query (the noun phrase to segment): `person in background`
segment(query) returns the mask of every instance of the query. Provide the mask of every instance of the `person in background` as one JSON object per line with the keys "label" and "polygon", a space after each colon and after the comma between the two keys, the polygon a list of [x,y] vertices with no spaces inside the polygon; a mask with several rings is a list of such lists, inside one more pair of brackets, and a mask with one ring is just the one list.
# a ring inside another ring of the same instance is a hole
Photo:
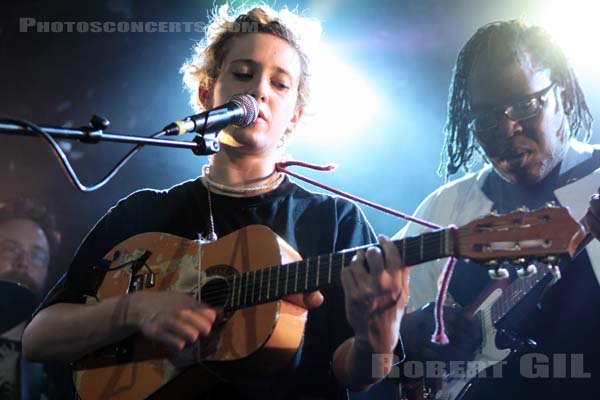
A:
{"label": "person in background", "polygon": [[52,276],[53,260],[57,254],[60,241],[60,235],[56,227],[54,216],[43,207],[29,199],[20,198],[0,204],[0,281],[4,314],[1,318],[0,349],[0,399],[33,399],[60,398],[69,389],[62,384],[66,378],[56,374],[57,370],[52,368],[44,369],[41,364],[28,362],[22,357],[21,342],[23,332],[33,310],[43,297]]}

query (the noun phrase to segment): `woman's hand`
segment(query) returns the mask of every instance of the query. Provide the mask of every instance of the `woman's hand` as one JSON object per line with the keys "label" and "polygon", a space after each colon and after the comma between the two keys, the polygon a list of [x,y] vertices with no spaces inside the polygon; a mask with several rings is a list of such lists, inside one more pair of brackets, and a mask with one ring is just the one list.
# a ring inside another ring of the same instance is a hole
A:
{"label": "woman's hand", "polygon": [[145,336],[162,344],[172,351],[179,351],[201,338],[207,337],[210,333],[217,318],[221,312],[198,301],[188,294],[168,292],[140,292],[130,295],[128,311],[126,316],[128,323],[132,325]]}

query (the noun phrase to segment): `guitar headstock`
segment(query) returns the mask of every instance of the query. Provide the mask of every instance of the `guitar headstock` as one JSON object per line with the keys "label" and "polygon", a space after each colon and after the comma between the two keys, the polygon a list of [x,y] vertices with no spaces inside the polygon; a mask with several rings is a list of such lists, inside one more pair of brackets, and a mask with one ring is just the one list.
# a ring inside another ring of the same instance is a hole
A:
{"label": "guitar headstock", "polygon": [[504,261],[511,261],[517,264],[526,264],[533,258],[553,265],[558,257],[572,252],[582,237],[580,224],[574,220],[566,208],[549,206],[535,211],[519,211],[500,216],[490,215],[473,221],[457,230],[455,248],[457,256],[494,266]]}

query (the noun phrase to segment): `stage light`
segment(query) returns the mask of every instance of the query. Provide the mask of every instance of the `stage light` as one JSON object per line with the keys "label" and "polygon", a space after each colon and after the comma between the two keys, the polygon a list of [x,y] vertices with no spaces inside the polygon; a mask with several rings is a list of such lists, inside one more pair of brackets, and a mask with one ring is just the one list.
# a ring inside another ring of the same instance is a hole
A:
{"label": "stage light", "polygon": [[600,2],[586,0],[555,0],[545,3],[540,18],[536,22],[548,30],[568,56],[576,71],[581,74],[585,72],[593,72],[593,76],[597,75],[597,67],[600,63],[600,54],[596,51],[597,39],[600,35],[600,24],[598,18],[600,14]]}
{"label": "stage light", "polygon": [[365,131],[376,116],[378,110],[379,100],[376,94],[363,77],[366,73],[361,73],[337,56],[328,48],[322,47],[313,59],[313,72],[311,109],[314,114],[309,113],[301,133],[297,136],[295,141],[308,144],[317,141],[322,144],[337,144],[341,145],[358,140],[357,136]]}

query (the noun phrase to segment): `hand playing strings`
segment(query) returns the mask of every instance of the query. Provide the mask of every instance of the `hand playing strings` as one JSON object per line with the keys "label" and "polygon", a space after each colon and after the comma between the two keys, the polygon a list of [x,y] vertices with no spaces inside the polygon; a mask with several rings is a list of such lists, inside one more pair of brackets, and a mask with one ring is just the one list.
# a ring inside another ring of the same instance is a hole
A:
{"label": "hand playing strings", "polygon": [[220,314],[220,310],[208,306],[198,301],[188,294],[169,292],[157,292],[151,293],[139,292],[131,295],[129,299],[130,305],[126,316],[128,323],[136,327],[143,335],[164,345],[169,349],[175,352],[181,350],[187,346],[195,343],[198,339],[206,337],[210,334]]}

